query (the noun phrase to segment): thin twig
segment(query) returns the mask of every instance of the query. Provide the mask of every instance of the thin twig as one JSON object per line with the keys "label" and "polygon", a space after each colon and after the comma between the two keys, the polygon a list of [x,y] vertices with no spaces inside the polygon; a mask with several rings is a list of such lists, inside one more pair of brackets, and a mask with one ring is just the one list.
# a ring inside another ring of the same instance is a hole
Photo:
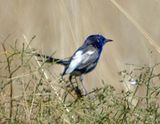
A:
{"label": "thin twig", "polygon": [[[51,84],[50,84],[48,80],[49,80],[49,77],[43,68],[40,67],[42,67],[39,61],[38,60],[38,59],[35,55],[34,58],[36,60],[37,64],[40,68],[42,73],[43,73],[46,80],[50,85],[51,87],[54,91],[54,92],[61,103],[64,107],[67,112],[71,112],[70,111],[67,107],[68,106],[63,103],[63,100],[60,96],[56,87],[55,87]],[[28,41],[26,36],[24,34],[23,36],[25,41],[28,45]],[[64,118],[65,122],[70,124],[70,121],[66,119],[65,120]],[[32,49],[29,43],[28,48],[31,49]],[[33,39],[33,38],[32,37],[32,39]],[[32,108],[31,107],[31,109],[32,109]],[[30,111],[31,111],[31,110],[30,109]]]}
{"label": "thin twig", "polygon": [[[13,110],[12,112],[13,107],[13,103],[12,99],[13,95],[13,84],[12,80],[9,81],[10,87],[10,106],[9,119],[10,119],[9,122],[10,124],[12,121],[12,114]],[[13,74],[11,71],[11,62],[8,56],[7,55],[6,51],[5,53],[6,49],[5,45],[6,44],[2,43],[3,51],[4,49],[6,59],[7,61],[7,65],[9,76],[8,78],[12,78],[12,74]]]}

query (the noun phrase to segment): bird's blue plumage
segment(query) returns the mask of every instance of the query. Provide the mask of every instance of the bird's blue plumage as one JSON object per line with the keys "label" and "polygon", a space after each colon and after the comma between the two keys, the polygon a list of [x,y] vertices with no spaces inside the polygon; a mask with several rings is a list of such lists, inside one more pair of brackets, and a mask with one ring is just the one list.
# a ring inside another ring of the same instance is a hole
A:
{"label": "bird's blue plumage", "polygon": [[97,34],[98,35],[91,35],[87,37],[83,45],[79,48],[76,51],[72,56],[70,60],[70,64],[69,65],[65,67],[65,69],[63,73],[63,75],[68,74],[79,76],[80,75],[85,74],[93,70],[96,66],[100,57],[103,47],[104,46],[106,42],[113,41],[109,39],[108,39],[101,35]]}
{"label": "bird's blue plumage", "polygon": [[[63,74],[63,75],[70,74],[72,76],[80,76],[89,72],[93,70],[96,66],[99,60],[101,53],[103,49],[103,46],[108,42],[113,40],[108,39],[101,35],[97,34],[93,35],[88,36],[82,45],[82,46],[79,47],[72,56],[66,59],[56,59],[49,56],[41,55],[43,57],[48,58],[47,62],[55,62],[59,64],[64,65],[65,67]],[[40,54],[36,54],[39,56],[40,56]]]}

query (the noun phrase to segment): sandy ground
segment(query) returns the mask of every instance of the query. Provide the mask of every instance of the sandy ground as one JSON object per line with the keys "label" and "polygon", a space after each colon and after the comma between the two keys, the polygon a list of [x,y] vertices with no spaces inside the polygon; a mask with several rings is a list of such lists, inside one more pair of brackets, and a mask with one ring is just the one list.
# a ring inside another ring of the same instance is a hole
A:
{"label": "sandy ground", "polygon": [[[31,43],[32,48],[36,48],[44,53],[49,55],[56,51],[55,57],[63,58],[70,56],[83,42],[86,37],[91,34],[101,34],[115,41],[106,45],[102,54],[100,62],[95,70],[85,76],[85,85],[88,90],[103,85],[100,83],[102,79],[107,83],[112,85],[119,90],[125,87],[122,83],[119,82],[120,78],[118,72],[125,69],[132,69],[132,67],[125,64],[129,64],[143,65],[145,64],[150,66],[156,63],[160,62],[160,34],[159,36],[160,28],[160,1],[156,0],[86,0],[0,0],[0,41],[3,41],[10,34],[8,41],[18,39],[23,42],[24,41],[23,36],[24,35],[29,39],[36,34],[36,38],[32,44]],[[57,66],[52,67],[53,73],[57,75],[62,72],[63,67]]]}

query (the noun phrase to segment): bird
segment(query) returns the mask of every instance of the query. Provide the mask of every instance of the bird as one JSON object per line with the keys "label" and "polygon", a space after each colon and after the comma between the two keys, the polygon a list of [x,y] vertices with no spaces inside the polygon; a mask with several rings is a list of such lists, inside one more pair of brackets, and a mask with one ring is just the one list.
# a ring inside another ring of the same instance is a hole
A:
{"label": "bird", "polygon": [[[98,63],[103,49],[103,46],[107,43],[113,41],[113,40],[107,38],[100,34],[92,34],[87,37],[82,45],[74,52],[72,56],[67,58],[61,59],[53,58],[52,56],[42,55],[38,53],[36,53],[36,56],[45,58],[47,63],[51,63],[55,62],[56,63],[64,66],[64,70],[62,74],[62,76],[67,75],[69,75],[69,79],[71,83],[72,81],[72,77],[75,76],[75,77],[79,76],[81,82],[83,81],[83,77],[82,76],[94,70]],[[83,88],[86,94],[86,90],[83,84],[82,82],[82,84]]]}

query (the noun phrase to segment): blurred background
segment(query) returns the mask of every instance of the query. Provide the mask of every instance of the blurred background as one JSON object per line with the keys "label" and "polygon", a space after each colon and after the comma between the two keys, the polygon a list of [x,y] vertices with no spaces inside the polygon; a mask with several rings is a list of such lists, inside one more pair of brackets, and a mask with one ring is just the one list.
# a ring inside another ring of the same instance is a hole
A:
{"label": "blurred background", "polygon": [[[160,61],[160,22],[160,0],[88,0],[0,0],[0,43],[9,35],[8,41],[13,41],[17,40],[24,42],[24,34],[30,40],[35,34],[36,37],[30,46],[50,56],[53,52],[57,52],[53,55],[58,58],[64,58],[72,55],[75,50],[83,43],[85,38],[89,35],[98,33],[114,40],[114,42],[106,44],[100,62],[94,71],[85,76],[85,85],[89,91],[90,90],[103,85],[101,83],[103,79],[105,83],[113,85],[118,90],[124,89],[127,86],[119,82],[120,80],[118,73],[119,72],[125,69],[129,70],[134,67],[126,64],[145,65],[152,66]],[[58,76],[63,71],[63,67],[54,65],[51,70],[53,74]]]}

